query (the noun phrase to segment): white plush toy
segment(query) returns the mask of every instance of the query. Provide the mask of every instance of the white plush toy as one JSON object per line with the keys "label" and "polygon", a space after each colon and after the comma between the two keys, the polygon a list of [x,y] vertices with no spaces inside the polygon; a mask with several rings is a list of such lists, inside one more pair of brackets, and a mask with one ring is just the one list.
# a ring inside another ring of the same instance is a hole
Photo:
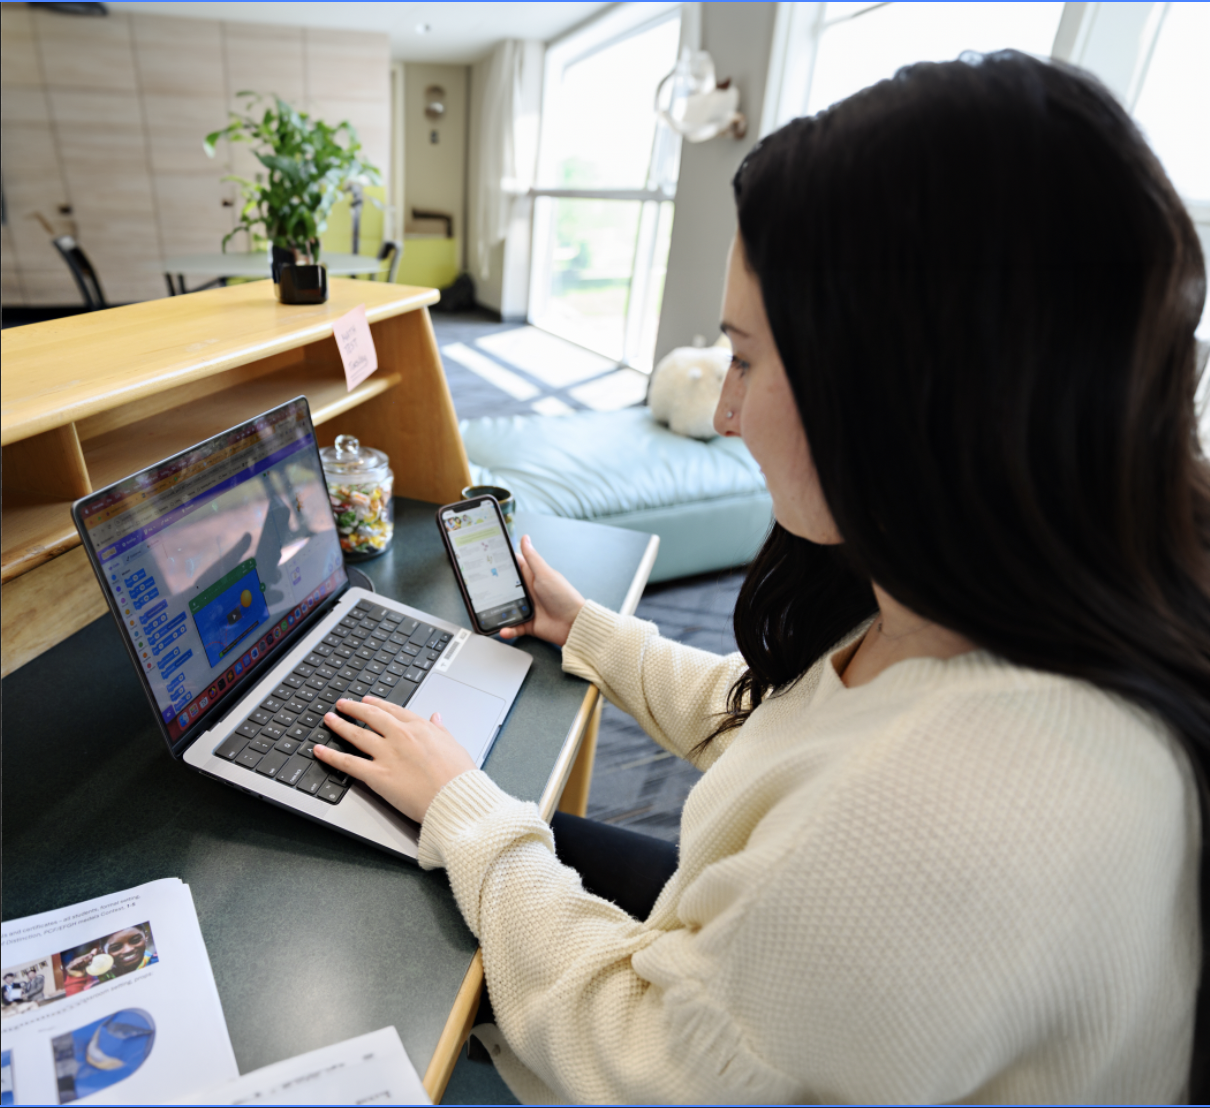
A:
{"label": "white plush toy", "polygon": [[713,425],[713,418],[731,357],[730,347],[717,345],[713,347],[684,347],[675,349],[660,361],[653,374],[648,395],[648,404],[654,418],[679,434],[704,440],[717,437]]}

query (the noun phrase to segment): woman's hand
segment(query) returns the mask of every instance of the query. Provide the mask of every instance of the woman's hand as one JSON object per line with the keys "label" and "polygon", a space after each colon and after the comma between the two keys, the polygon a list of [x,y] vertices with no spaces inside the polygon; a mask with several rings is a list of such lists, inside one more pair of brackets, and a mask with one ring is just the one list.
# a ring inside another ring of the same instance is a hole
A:
{"label": "woman's hand", "polygon": [[342,699],[337,702],[338,711],[368,724],[363,729],[329,711],[324,718],[325,725],[340,737],[369,755],[369,759],[315,745],[315,756],[326,765],[360,780],[408,817],[421,823],[433,799],[449,781],[476,767],[470,755],[443,725],[437,712],[428,721],[412,711],[369,695],[361,702]]}
{"label": "woman's hand", "polygon": [[87,976],[86,968],[100,952],[100,947],[94,947],[89,951],[73,959],[64,967],[67,974],[73,977]]}
{"label": "woman's hand", "polygon": [[566,643],[571,627],[586,601],[563,575],[550,567],[536,551],[529,536],[522,537],[518,561],[524,582],[535,604],[534,618],[527,623],[501,630],[500,638],[513,639],[530,634],[561,647]]}

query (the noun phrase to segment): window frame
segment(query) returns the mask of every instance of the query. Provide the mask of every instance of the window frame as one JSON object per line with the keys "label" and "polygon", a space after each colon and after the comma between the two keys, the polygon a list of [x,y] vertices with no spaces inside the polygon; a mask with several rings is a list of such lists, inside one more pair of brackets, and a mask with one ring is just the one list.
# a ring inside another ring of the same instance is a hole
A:
{"label": "window frame", "polygon": [[[623,349],[618,364],[650,373],[650,369],[635,365],[643,332],[662,204],[676,201],[676,185],[649,179],[645,188],[583,188],[545,187],[541,183],[548,168],[549,123],[552,119],[564,71],[584,59],[673,19],[680,18],[680,46],[698,48],[700,41],[700,4],[662,1],[658,3],[623,3],[552,43],[546,50],[537,181],[528,193],[534,204],[531,243],[527,322],[540,328],[547,308],[553,265],[552,235],[553,217],[546,214],[553,200],[566,199],[642,202],[623,332]],[[679,147],[679,136],[657,124],[655,142],[674,142]],[[679,148],[664,154],[679,161]],[[658,160],[654,151],[648,174]]]}

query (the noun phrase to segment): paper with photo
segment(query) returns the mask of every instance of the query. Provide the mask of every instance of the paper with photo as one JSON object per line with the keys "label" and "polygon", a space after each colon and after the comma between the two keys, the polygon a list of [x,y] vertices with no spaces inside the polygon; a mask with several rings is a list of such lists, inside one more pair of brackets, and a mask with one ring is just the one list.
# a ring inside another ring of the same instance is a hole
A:
{"label": "paper with photo", "polygon": [[164,879],[60,909],[6,922],[0,929],[0,971],[3,975],[3,1095],[5,1104],[154,1104],[173,1099],[239,1074],[191,894],[179,879]]}
{"label": "paper with photo", "polygon": [[392,1026],[261,1068],[224,1085],[212,1087],[195,1096],[180,1100],[179,1104],[256,1105],[324,1105],[415,1104],[428,1105],[432,1103],[401,1042],[396,1029]]}

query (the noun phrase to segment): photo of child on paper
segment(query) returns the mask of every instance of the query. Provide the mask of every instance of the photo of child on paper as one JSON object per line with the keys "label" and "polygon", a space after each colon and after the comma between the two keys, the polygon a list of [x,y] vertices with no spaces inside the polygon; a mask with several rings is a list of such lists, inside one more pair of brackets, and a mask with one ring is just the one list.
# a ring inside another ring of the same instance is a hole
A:
{"label": "photo of child on paper", "polygon": [[104,982],[113,980],[156,963],[158,959],[149,923],[144,923],[122,928],[101,939],[76,946],[60,955],[64,971],[64,988],[67,996],[72,996]]}
{"label": "photo of child on paper", "polygon": [[148,1012],[131,1008],[122,1010],[70,1032],[54,1037],[51,1042],[60,1105],[70,1103],[112,1086],[135,1073],[151,1053],[155,1037],[155,1023]]}

